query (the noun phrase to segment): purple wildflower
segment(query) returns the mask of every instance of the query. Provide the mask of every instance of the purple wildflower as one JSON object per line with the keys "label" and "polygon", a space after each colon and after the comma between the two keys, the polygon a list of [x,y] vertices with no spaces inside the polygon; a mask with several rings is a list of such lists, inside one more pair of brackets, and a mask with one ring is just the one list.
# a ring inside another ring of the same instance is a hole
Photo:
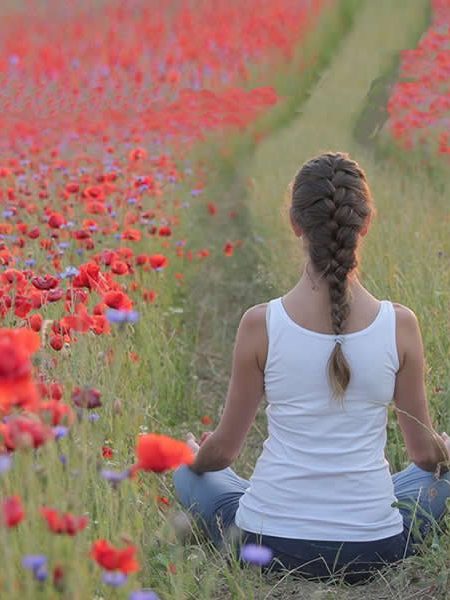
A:
{"label": "purple wildflower", "polygon": [[269,548],[261,545],[253,544],[246,544],[241,547],[240,553],[240,557],[243,561],[260,566],[263,566],[269,564],[273,557],[273,551]]}
{"label": "purple wildflower", "polygon": [[12,459],[10,455],[6,454],[1,454],[0,457],[0,473],[5,473],[10,470],[11,466],[12,466]]}
{"label": "purple wildflower", "polygon": [[92,412],[88,414],[88,420],[93,423],[97,422],[100,418],[100,416],[99,414],[95,412]]}
{"label": "purple wildflower", "polygon": [[27,569],[31,570],[36,580],[41,581],[45,581],[48,576],[47,561],[47,557],[44,555],[25,555],[22,560],[22,566]]}
{"label": "purple wildflower", "polygon": [[139,319],[139,313],[135,311],[118,310],[114,309],[108,309],[105,314],[106,318],[110,323],[115,324],[136,323]]}
{"label": "purple wildflower", "polygon": [[47,557],[44,555],[25,555],[22,560],[22,566],[27,569],[33,570],[33,571],[47,564]]}
{"label": "purple wildflower", "polygon": [[130,470],[128,469],[121,471],[116,471],[108,469],[102,469],[100,472],[101,476],[107,481],[114,487],[117,487],[119,484],[130,476]]}
{"label": "purple wildflower", "polygon": [[78,275],[79,271],[76,267],[72,266],[67,266],[64,271],[59,274],[59,275],[61,279],[72,278]]}
{"label": "purple wildflower", "polygon": [[59,425],[60,426],[57,426],[53,427],[53,431],[55,439],[55,440],[59,440],[64,437],[68,436],[69,429],[68,427]]}
{"label": "purple wildflower", "polygon": [[154,592],[151,590],[147,589],[143,589],[141,590],[137,590],[133,592],[131,592],[128,598],[128,600],[159,600],[159,596]]}
{"label": "purple wildflower", "polygon": [[119,571],[110,572],[104,571],[102,575],[102,581],[106,584],[112,587],[121,587],[126,583],[128,578],[127,575]]}

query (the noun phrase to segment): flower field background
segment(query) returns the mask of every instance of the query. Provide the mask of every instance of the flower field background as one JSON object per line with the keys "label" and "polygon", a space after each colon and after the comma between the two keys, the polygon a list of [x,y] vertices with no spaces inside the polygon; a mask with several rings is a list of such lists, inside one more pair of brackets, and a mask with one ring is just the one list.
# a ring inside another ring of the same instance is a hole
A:
{"label": "flower field background", "polygon": [[[368,172],[379,214],[365,251],[361,276],[373,293],[411,306],[422,323],[429,367],[428,389],[435,420],[443,430],[450,427],[449,348],[449,212],[445,168],[437,180],[429,180],[425,167],[448,162],[449,1],[413,0],[367,2],[347,0],[143,1],[130,2],[58,3],[6,2],[0,10],[0,479],[1,598],[123,598],[136,599],[329,597],[406,597],[423,589],[433,598],[446,598],[450,572],[448,536],[435,539],[427,555],[361,592],[281,581],[268,582],[250,569],[242,569],[195,540],[179,543],[188,528],[173,498],[170,469],[193,458],[181,440],[189,429],[197,434],[216,425],[226,389],[233,334],[240,316],[250,304],[267,300],[295,280],[299,262],[282,212],[283,192],[299,164],[314,153],[332,147],[350,151]],[[382,163],[351,137],[352,127],[371,82],[383,72],[392,54],[401,52],[401,77],[386,107],[390,117],[382,132],[383,143],[391,139],[393,153]],[[247,476],[264,439],[264,423],[258,420],[236,468]],[[390,424],[388,454],[395,469],[406,461],[394,419]],[[419,144],[427,148],[413,177],[402,167]],[[423,31],[417,50],[413,32]]]}

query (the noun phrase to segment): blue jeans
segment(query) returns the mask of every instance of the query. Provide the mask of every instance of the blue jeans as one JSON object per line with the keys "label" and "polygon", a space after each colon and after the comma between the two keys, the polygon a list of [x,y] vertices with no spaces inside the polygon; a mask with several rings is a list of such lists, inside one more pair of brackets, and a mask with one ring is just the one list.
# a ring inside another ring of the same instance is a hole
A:
{"label": "blue jeans", "polygon": [[[295,569],[297,573],[312,579],[326,579],[333,575],[341,577],[349,583],[361,582],[370,577],[374,570],[380,569],[415,553],[416,547],[433,528],[439,529],[437,524],[446,512],[446,501],[450,496],[450,471],[437,480],[433,473],[423,470],[411,463],[406,469],[393,475],[394,491],[404,523],[404,530],[401,534],[380,540],[361,542],[346,542],[301,540],[259,535],[236,529],[240,535],[240,544],[255,543],[270,547],[274,553],[274,558],[270,566],[270,570]],[[198,476],[184,465],[174,472],[174,483],[177,496],[182,505],[198,518],[208,535],[219,547],[226,537],[227,532],[233,525],[240,498],[250,483],[239,476],[230,468]]]}

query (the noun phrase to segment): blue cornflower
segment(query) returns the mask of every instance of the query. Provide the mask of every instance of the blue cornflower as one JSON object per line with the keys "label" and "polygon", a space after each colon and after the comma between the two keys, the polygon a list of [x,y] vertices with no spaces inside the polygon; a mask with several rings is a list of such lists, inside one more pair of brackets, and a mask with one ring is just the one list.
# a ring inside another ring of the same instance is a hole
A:
{"label": "blue cornflower", "polygon": [[273,551],[269,548],[261,545],[253,544],[246,544],[241,547],[240,554],[240,559],[246,562],[260,566],[266,565],[270,563],[273,557]]}
{"label": "blue cornflower", "polygon": [[102,581],[106,584],[112,587],[120,587],[126,583],[128,578],[127,575],[119,571],[110,572],[104,571],[102,575]]}
{"label": "blue cornflower", "polygon": [[130,477],[130,470],[128,469],[121,471],[116,471],[108,469],[102,469],[100,472],[101,476],[113,486],[113,487],[117,487],[119,483],[126,479]]}
{"label": "blue cornflower", "polygon": [[76,267],[72,266],[67,266],[64,271],[59,274],[59,275],[61,279],[72,278],[78,275],[79,271]]}
{"label": "blue cornflower", "polygon": [[139,319],[139,313],[135,311],[118,310],[110,308],[106,310],[105,315],[107,319],[110,323],[115,324],[136,323]]}
{"label": "blue cornflower", "polygon": [[56,440],[58,440],[68,435],[69,429],[68,427],[59,425],[60,426],[57,426],[53,427],[53,431],[55,439]]}
{"label": "blue cornflower", "polygon": [[143,590],[138,590],[131,592],[128,598],[128,600],[159,600],[159,596],[154,592],[151,590],[147,589],[141,589]]}
{"label": "blue cornflower", "polygon": [[0,473],[4,473],[10,470],[10,469],[12,465],[12,459],[10,455],[6,454],[1,454],[0,457]]}
{"label": "blue cornflower", "polygon": [[41,581],[45,581],[48,576],[47,561],[47,557],[44,555],[25,555],[22,560],[22,566],[27,569],[31,570],[36,580]]}

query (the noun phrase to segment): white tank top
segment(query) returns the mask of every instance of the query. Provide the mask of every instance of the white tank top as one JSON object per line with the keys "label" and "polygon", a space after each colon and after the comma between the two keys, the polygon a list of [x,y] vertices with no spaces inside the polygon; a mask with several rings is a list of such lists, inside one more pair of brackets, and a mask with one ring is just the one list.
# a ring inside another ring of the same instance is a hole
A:
{"label": "white tank top", "polygon": [[396,373],[399,367],[395,330],[395,311],[391,302],[384,300],[374,321],[365,329],[344,335],[342,349],[351,367],[351,379],[342,404],[332,398],[327,376],[327,362],[334,346],[335,336],[305,329],[291,319],[284,308],[280,297],[269,302],[267,324],[269,345],[264,377],[267,402],[268,434],[248,488],[241,498],[235,519],[237,526],[249,532],[294,539],[341,541],[370,541],[397,535],[403,530],[403,521],[398,509],[391,506],[396,500],[388,463],[384,456],[388,406],[393,398]]}

